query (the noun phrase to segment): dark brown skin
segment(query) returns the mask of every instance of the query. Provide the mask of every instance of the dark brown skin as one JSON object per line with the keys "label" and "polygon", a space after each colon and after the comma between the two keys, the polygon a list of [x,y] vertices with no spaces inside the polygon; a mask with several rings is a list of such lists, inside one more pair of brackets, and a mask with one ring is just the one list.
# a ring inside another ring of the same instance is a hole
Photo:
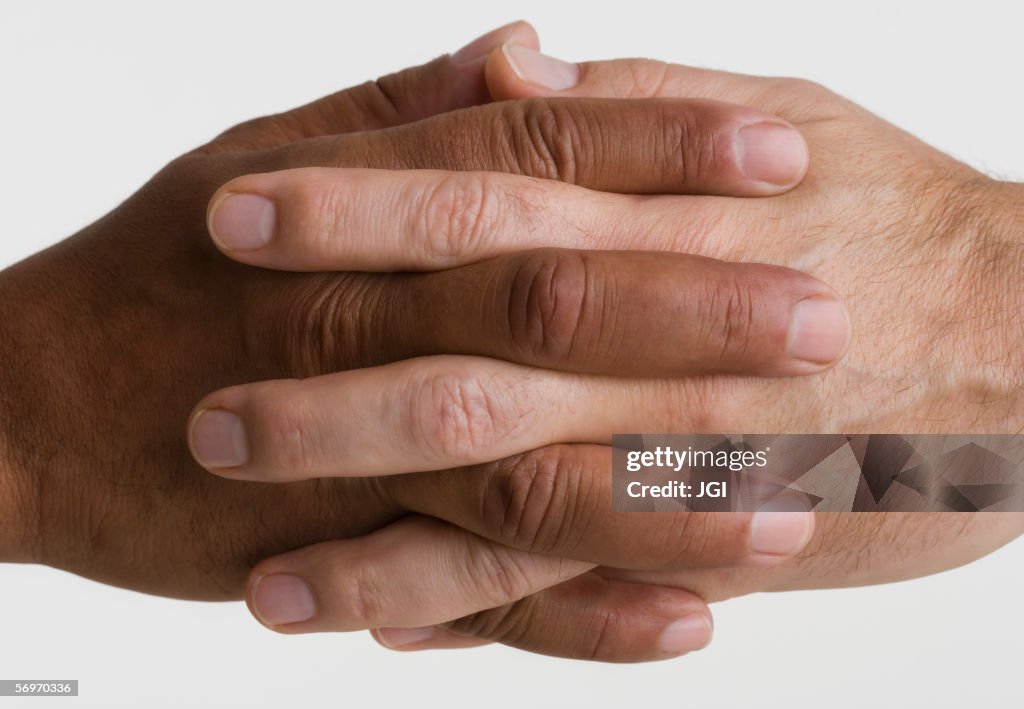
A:
{"label": "dark brown skin", "polygon": [[[405,510],[383,494],[378,479],[334,479],[275,485],[224,480],[195,465],[183,439],[188,412],[205,393],[228,385],[368,366],[420,355],[457,351],[585,370],[585,353],[554,363],[512,338],[498,346],[484,328],[465,327],[478,308],[469,308],[501,273],[509,285],[504,298],[531,298],[531,288],[517,297],[515,271],[558,256],[510,257],[439,274],[292,274],[239,265],[218,252],[209,239],[204,216],[216,188],[238,175],[309,164],[388,168],[490,169],[544,177],[564,177],[588,187],[660,192],[701,191],[700,170],[686,169],[687,151],[656,141],[629,142],[640,122],[657,135],[678,135],[674,122],[687,122],[691,141],[707,140],[732,114],[724,104],[674,102],[528,101],[458,111],[400,128],[373,131],[483,101],[482,63],[459,64],[449,58],[351,90],[281,116],[250,122],[170,164],[120,207],[73,237],[0,273],[0,428],[3,432],[0,549],[4,560],[44,563],[101,581],[152,593],[199,599],[239,599],[248,570],[261,558],[323,540],[361,535],[400,517]],[[826,287],[789,269],[751,266],[753,289],[763,295],[791,298]],[[570,152],[597,123],[604,126],[615,154]],[[731,363],[735,371],[765,371],[761,347]],[[729,166],[704,163],[709,189],[716,190]],[[733,292],[747,272],[723,265],[723,286]],[[676,343],[669,339],[652,363],[670,369]],[[413,295],[422,308],[415,323],[397,306]],[[687,374],[716,367],[715,357],[686,361]],[[700,330],[714,338],[735,329],[728,323]],[[659,286],[678,299],[679,282],[665,277]],[[623,307],[629,310],[629,282],[623,282]],[[716,355],[721,349],[713,338],[703,349]],[[453,302],[450,290],[456,283],[464,295]],[[632,306],[646,309],[651,292]]]}

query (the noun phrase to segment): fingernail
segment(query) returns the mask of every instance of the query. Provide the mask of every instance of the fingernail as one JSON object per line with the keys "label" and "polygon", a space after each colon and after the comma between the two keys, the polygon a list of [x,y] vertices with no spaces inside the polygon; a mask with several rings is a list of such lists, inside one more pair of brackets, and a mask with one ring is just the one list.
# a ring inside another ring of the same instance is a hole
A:
{"label": "fingernail", "polygon": [[579,67],[575,64],[563,61],[546,55],[524,46],[513,44],[504,44],[502,49],[510,65],[521,80],[555,91],[565,90],[574,86],[579,82]]}
{"label": "fingernail", "polygon": [[777,185],[789,185],[798,181],[806,169],[808,158],[807,146],[801,134],[793,128],[786,125],[776,123],[760,122],[743,127],[738,132],[738,141],[737,150],[740,166],[745,175],[752,179]]}
{"label": "fingernail", "polygon": [[526,25],[517,21],[503,26],[489,32],[475,39],[451,55],[453,60],[457,63],[467,63],[488,55],[493,49],[513,36],[518,28]]}
{"label": "fingernail", "polygon": [[434,629],[431,625],[426,627],[408,628],[381,628],[377,629],[377,634],[378,638],[382,644],[389,648],[396,648],[413,644],[428,639],[434,635]]}
{"label": "fingernail", "polygon": [[813,513],[809,512],[802,499],[793,497],[770,500],[756,511],[751,521],[749,544],[752,553],[779,556],[786,556],[794,554],[801,550],[809,541],[813,528]]}
{"label": "fingernail", "polygon": [[691,613],[673,622],[664,628],[660,638],[660,648],[665,653],[675,655],[702,649],[710,643],[713,631],[711,622],[706,615],[699,613]]}
{"label": "fingernail", "polygon": [[226,468],[244,465],[249,459],[249,449],[245,429],[239,417],[232,412],[219,409],[201,411],[193,421],[189,435],[192,452],[197,461],[206,468]]}
{"label": "fingernail", "polygon": [[276,225],[276,210],[273,202],[265,197],[251,194],[238,194],[232,193],[223,197],[214,205],[209,220],[209,228],[213,239],[225,249],[242,251],[255,250],[265,246],[272,238]]}
{"label": "fingernail", "polygon": [[273,574],[258,578],[253,587],[251,601],[254,613],[262,623],[272,626],[308,621],[316,614],[316,603],[312,592],[308,584],[297,576],[285,574]]}
{"label": "fingernail", "polygon": [[830,297],[818,297],[805,299],[797,303],[791,314],[788,338],[788,353],[793,358],[821,364],[833,363],[845,352],[850,335],[850,325],[846,309],[842,303]]}

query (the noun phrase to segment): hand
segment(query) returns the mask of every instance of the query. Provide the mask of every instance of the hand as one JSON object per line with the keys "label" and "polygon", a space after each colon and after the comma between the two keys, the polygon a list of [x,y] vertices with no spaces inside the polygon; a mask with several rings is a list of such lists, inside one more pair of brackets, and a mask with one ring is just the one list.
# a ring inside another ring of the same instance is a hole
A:
{"label": "hand", "polygon": [[[486,372],[488,354],[531,367],[543,364],[613,373],[633,365],[623,357],[595,365],[575,352],[556,359],[511,337],[496,342],[488,301],[501,313],[523,306],[525,333],[542,324],[528,307],[537,283],[561,284],[558,261],[582,258],[570,252],[501,256],[466,267],[425,274],[286,274],[239,266],[222,257],[205,238],[204,210],[217,187],[240,174],[307,165],[348,165],[365,169],[402,167],[512,171],[530,186],[529,175],[552,176],[572,165],[565,177],[583,186],[672,192],[682,190],[760,194],[782,192],[803,174],[806,153],[799,138],[789,143],[790,177],[772,184],[750,177],[732,152],[690,165],[690,157],[706,154],[700,141],[730,144],[744,125],[768,122],[795,136],[783,122],[758,112],[711,103],[547,101],[491,105],[402,126],[402,122],[482,100],[483,55],[473,60],[462,53],[340,94],[282,115],[250,122],[172,163],[125,204],[69,240],[5,271],[1,276],[0,417],[4,434],[2,559],[45,563],[108,582],[156,593],[196,598],[237,598],[248,567],[259,557],[310,543],[362,534],[404,514],[373,479],[301,483],[280,487],[231,482],[205,475],[190,460],[180,435],[189,405],[204,391],[240,381],[312,375],[445,352],[461,352],[466,359],[421,359],[424,385],[457,380],[434,376],[442,365]],[[717,354],[726,338],[736,349],[729,371],[767,374],[816,372],[831,364],[826,358],[801,363],[790,349],[792,312],[807,298],[835,300],[828,286],[791,270],[678,256],[629,271],[637,256],[608,254],[593,261],[608,273],[623,311],[642,313],[653,299],[677,304],[682,311],[707,298],[721,305],[737,292],[757,304],[739,333],[727,307],[711,308],[654,343],[644,354],[651,366],[681,375],[722,367]],[[491,575],[502,592],[505,564],[526,571],[522,595],[564,580],[590,566],[510,549],[476,536],[462,548],[478,579]],[[608,584],[618,612],[645,624],[649,648],[669,623],[687,614],[708,617],[702,601],[678,589],[656,589],[641,597],[635,584]],[[572,141],[586,140],[590,119],[618,125],[616,140],[576,158]],[[581,341],[593,341],[597,330],[614,338],[648,335],[636,323],[595,320],[579,327]],[[717,558],[742,561],[753,554],[746,541],[749,520],[740,520]],[[516,24],[488,40],[533,39],[529,29]],[[672,141],[683,125],[700,127],[681,145]],[[419,390],[455,403],[443,386]],[[638,139],[637,124],[665,140]],[[495,237],[513,245],[521,236],[510,230]],[[457,214],[440,198],[436,215]],[[413,306],[422,320],[407,320]],[[214,455],[238,453],[230,445]]]}
{"label": "hand", "polygon": [[[318,293],[342,301],[351,288],[354,307],[359,279],[283,279],[225,262],[207,242],[203,217],[208,196],[225,177],[245,171],[242,163],[269,161],[274,149],[300,140],[394,126],[488,100],[481,74],[487,51],[509,37],[537,46],[533,29],[521,23],[496,30],[452,56],[351,89],[283,114],[247,122],[172,163],[126,203],[79,234],[0,274],[0,558],[6,561],[37,561],[109,582],[155,592],[201,598],[233,597],[251,561],[271,548],[372,529],[399,512],[376,499],[368,484],[308,485],[270,492],[255,486],[226,486],[198,473],[181,441],[182,425],[193,397],[211,386],[313,366],[346,366],[360,358],[382,357],[385,341],[334,353],[331,363],[304,358],[292,317],[308,316],[303,325],[313,327]],[[370,303],[354,313],[370,314]]]}
{"label": "hand", "polygon": [[[644,199],[642,212],[634,198],[609,196],[595,214],[578,213],[565,232],[589,234],[598,248],[664,248],[801,266],[839,284],[854,306],[854,347],[841,365],[820,378],[760,382],[730,378],[650,382],[592,381],[578,385],[587,392],[569,401],[570,424],[559,409],[552,433],[553,440],[605,440],[612,432],[632,430],[838,432],[1011,432],[1020,426],[1016,313],[1018,254],[1008,237],[1021,221],[1021,187],[993,182],[821,88],[799,81],[758,79],[639,61],[554,66],[531,52],[508,47],[488,60],[488,80],[497,99],[546,94],[613,96],[686,95],[742,102],[783,115],[806,131],[813,155],[809,178],[789,195],[755,202],[666,197]],[[562,446],[525,455],[514,483],[456,473],[404,476],[385,487],[399,503],[503,542],[606,565],[572,584],[600,584],[602,579],[638,580],[683,586],[714,599],[756,590],[876,583],[935,572],[979,557],[1022,533],[1024,516],[1013,514],[819,515],[819,533],[803,556],[767,570],[682,571],[663,553],[665,530],[685,528],[697,515],[611,515],[610,493],[595,476],[608,474],[608,451],[588,448],[589,465],[578,447]],[[410,649],[471,644],[468,635],[546,652],[576,631],[547,610],[552,603],[562,606],[579,590],[569,584],[435,628],[377,631],[381,640]],[[269,559],[255,570],[248,598],[259,613],[259,580],[278,573],[309,579],[320,607],[300,625],[275,626],[288,632],[358,626],[350,588],[332,585],[337,569],[359,574],[363,542],[351,540]],[[291,252],[264,252],[260,264],[284,268],[333,256],[295,238],[286,243]],[[615,643],[629,635],[609,612],[600,616],[614,641],[574,645],[601,659],[630,659]],[[472,488],[479,502],[470,508],[422,504],[426,491]],[[418,594],[390,617],[400,624],[449,594]],[[376,577],[376,585],[407,589],[415,580],[385,558],[374,557],[390,574]],[[530,407],[517,421],[551,427],[550,412]],[[328,417],[330,406],[348,406],[341,394],[331,402],[316,400],[314,409]],[[715,540],[702,517],[693,544]],[[540,66],[548,72],[531,83],[522,78]],[[372,621],[386,620],[392,609],[376,607]],[[662,567],[639,573],[607,567]],[[256,468],[254,472],[273,480],[275,471]],[[314,449],[322,443],[316,435],[306,443]],[[697,229],[676,231],[681,222]]]}

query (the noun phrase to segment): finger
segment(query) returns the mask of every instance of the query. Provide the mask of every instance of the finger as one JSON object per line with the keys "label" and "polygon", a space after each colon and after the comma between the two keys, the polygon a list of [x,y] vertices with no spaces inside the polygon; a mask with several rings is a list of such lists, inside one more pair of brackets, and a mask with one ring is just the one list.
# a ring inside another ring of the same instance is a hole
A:
{"label": "finger", "polygon": [[361,630],[389,626],[412,628],[440,623],[454,618],[509,603],[588,571],[592,565],[508,549],[436,520],[409,516],[365,537],[322,543],[265,560],[252,569],[245,600],[254,616],[267,627],[286,633]]}
{"label": "finger", "polygon": [[752,196],[780,194],[796,185],[807,171],[807,147],[798,131],[780,118],[750,108],[711,101],[683,99],[652,99],[632,101],[583,98],[539,98],[479,106],[385,130],[304,140],[263,155],[261,172],[291,167],[326,166],[504,172],[563,181],[598,190],[631,193],[673,193]]}
{"label": "finger", "polygon": [[[678,377],[720,373],[774,376],[818,373],[841,357],[849,338],[848,315],[834,291],[807,274],[764,264],[738,264],[681,254],[626,252],[596,252],[547,249],[517,254],[410,280],[392,305],[403,314],[403,322],[422,345],[422,353],[474,354],[563,371],[639,377]],[[439,312],[452,316],[444,330],[434,325]],[[482,294],[467,300],[466,293]]]}
{"label": "finger", "polygon": [[254,119],[229,129],[213,142],[218,148],[265,148],[315,136],[370,130],[399,125],[456,109],[489,102],[490,98],[483,79],[483,69],[488,53],[506,41],[537,49],[539,45],[535,30],[527,22],[513,22],[483,35],[451,55],[446,55],[424,65],[404,70],[330,95],[286,112]]}
{"label": "finger", "polygon": [[[231,258],[251,265],[293,271],[358,270],[381,271],[439,270],[503,254],[541,247],[636,249],[645,243],[662,249],[680,241],[680,232],[694,235],[691,243],[709,240],[699,238],[700,224],[720,221],[739,210],[716,201],[679,200],[666,211],[663,199],[599,193],[573,185],[502,173],[336,168],[301,168],[242,176],[223,185],[211,199],[207,223],[214,242]],[[653,211],[672,216],[642,224],[636,215]]]}
{"label": "finger", "polygon": [[582,398],[579,382],[560,375],[484,358],[439,356],[297,380],[277,380],[231,387],[215,392],[200,402],[189,424],[189,441],[194,457],[211,472],[234,479],[282,481],[314,478],[389,475],[499,458],[549,442],[549,436],[572,435],[567,400]]}
{"label": "finger", "polygon": [[709,609],[700,598],[682,589],[604,579],[594,573],[588,573],[501,607],[485,610],[439,626],[410,629],[380,629],[374,632],[377,640],[389,648],[404,651],[478,646],[490,642],[497,642],[528,651],[569,658],[617,662],[632,662],[667,659],[704,648],[710,643],[713,627]]}
{"label": "finger", "polygon": [[613,509],[611,449],[607,446],[557,445],[536,450],[498,462],[456,470],[405,475],[380,480],[381,490],[400,507],[436,517],[511,548],[587,561],[604,566],[638,569],[677,569],[776,565],[801,552],[814,536],[815,514],[798,509],[799,499],[773,501],[755,512],[696,512],[624,514]]}
{"label": "finger", "polygon": [[491,52],[486,65],[486,79],[492,97],[499,101],[541,96],[587,96],[626,99],[661,97],[690,97],[747,104],[770,89],[762,77],[685,66],[648,59],[625,59],[571,63],[540,53],[536,47],[519,45],[511,41]]}
{"label": "finger", "polygon": [[[762,264],[738,264],[682,254],[543,249],[505,256],[444,272],[405,277],[378,309],[374,324],[378,339],[396,339],[385,348],[399,357],[446,353],[480,355],[565,371],[648,377],[728,373],[755,375],[804,375],[822,371],[841,357],[850,335],[846,309],[833,290],[815,278],[787,268]],[[267,267],[271,257],[250,260]]]}

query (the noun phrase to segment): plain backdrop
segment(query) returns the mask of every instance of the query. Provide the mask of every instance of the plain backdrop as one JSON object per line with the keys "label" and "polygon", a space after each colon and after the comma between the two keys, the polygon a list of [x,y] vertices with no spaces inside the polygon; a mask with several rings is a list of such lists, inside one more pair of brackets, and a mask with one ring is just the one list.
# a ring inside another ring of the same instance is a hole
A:
{"label": "plain backdrop", "polygon": [[[546,51],[570,59],[647,55],[673,61],[756,73],[805,76],[826,84],[972,164],[1001,177],[1024,179],[1024,96],[1020,81],[1024,5],[998,2],[644,2],[364,2],[177,2],[171,3],[4,2],[0,7],[0,137],[0,197],[5,227],[0,238],[0,265],[7,265],[79,229],[116,205],[167,161],[240,120],[281,109],[456,48],[489,28],[522,17],[535,22]],[[473,707],[636,706],[935,707],[1022,706],[1020,674],[1024,541],[968,567],[922,580],[874,588],[747,597],[719,605],[713,647],[681,660],[644,666],[607,666],[533,656],[498,647],[471,651],[400,655],[378,648],[366,634],[280,637],[251,620],[243,605],[171,601],[102,586],[54,570],[0,565],[0,678],[80,679],[80,698],[0,699],[0,707],[373,706]]]}

